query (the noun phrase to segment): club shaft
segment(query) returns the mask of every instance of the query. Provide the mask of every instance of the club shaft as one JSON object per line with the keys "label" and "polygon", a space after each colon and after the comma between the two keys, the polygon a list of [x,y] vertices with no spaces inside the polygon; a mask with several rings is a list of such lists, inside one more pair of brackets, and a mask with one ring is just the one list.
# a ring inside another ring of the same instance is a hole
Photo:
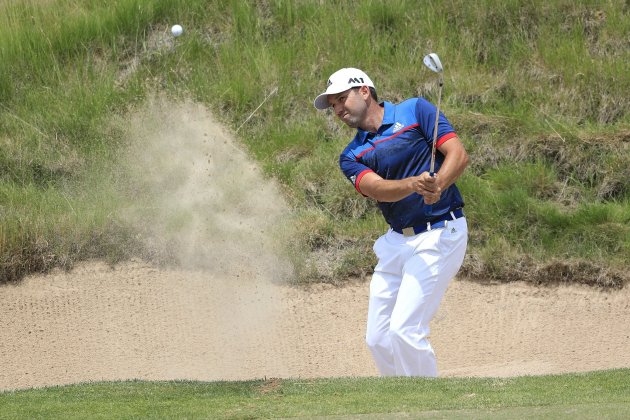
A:
{"label": "club shaft", "polygon": [[435,164],[436,148],[438,129],[439,122],[440,110],[442,91],[443,81],[441,77],[440,77],[438,98],[436,110],[436,114],[433,135],[432,152],[430,166],[430,175],[433,176],[435,171],[434,172]]}

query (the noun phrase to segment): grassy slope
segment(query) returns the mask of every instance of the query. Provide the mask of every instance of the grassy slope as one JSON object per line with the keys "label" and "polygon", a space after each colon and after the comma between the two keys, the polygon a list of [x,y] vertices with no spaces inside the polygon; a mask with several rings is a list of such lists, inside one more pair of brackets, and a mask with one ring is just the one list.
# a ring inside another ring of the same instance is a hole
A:
{"label": "grassy slope", "polygon": [[[543,283],[554,279],[617,287],[627,281],[627,262],[630,257],[630,134],[626,35],[630,25],[628,6],[624,1],[559,2],[447,1],[441,7],[404,0],[348,2],[285,1],[233,2],[118,0],[108,9],[93,1],[49,1],[43,5],[25,0],[0,6],[0,217],[0,278],[11,281],[25,273],[92,257],[119,259],[142,252],[133,229],[118,214],[133,199],[116,167],[117,152],[125,146],[124,115],[152,92],[165,92],[175,100],[187,97],[206,103],[227,126],[237,128],[276,86],[278,91],[239,132],[239,137],[269,174],[279,179],[296,210],[295,243],[290,243],[300,281],[331,281],[369,271],[374,262],[370,243],[386,228],[373,203],[357,195],[337,170],[337,154],[353,134],[327,113],[316,113],[310,103],[330,73],[342,66],[358,66],[369,72],[384,100],[397,101],[416,94],[435,99],[435,78],[420,63],[425,52],[438,51],[446,68],[443,109],[457,128],[472,157],[471,166],[459,183],[466,199],[471,231],[470,251],[462,271],[472,277],[502,280],[522,279]],[[181,22],[187,33],[174,42],[167,34],[168,25]]]}
{"label": "grassy slope", "polygon": [[454,379],[390,378],[353,378],[302,380],[284,380],[276,379],[239,382],[128,382],[88,384],[0,393],[0,418],[146,418],[260,418],[367,415],[397,417],[421,416],[459,418],[521,418],[527,416],[551,418],[626,418],[630,413],[630,373],[627,369],[582,374],[508,378],[466,378]]}

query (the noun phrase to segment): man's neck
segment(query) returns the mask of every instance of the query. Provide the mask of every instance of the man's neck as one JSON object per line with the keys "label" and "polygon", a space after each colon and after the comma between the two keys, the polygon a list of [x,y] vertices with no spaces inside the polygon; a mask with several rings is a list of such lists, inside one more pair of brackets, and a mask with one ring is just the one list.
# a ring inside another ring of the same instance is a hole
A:
{"label": "man's neck", "polygon": [[368,111],[368,113],[364,123],[360,128],[365,131],[369,132],[376,133],[382,124],[384,116],[384,107],[373,101]]}

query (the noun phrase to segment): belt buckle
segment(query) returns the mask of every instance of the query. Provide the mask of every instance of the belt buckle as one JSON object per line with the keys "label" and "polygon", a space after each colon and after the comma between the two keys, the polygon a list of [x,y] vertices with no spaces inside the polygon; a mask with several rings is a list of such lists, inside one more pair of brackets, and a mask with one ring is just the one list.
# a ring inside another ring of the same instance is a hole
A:
{"label": "belt buckle", "polygon": [[403,228],[402,231],[403,235],[407,237],[413,236],[416,234],[413,227],[406,227],[408,228]]}

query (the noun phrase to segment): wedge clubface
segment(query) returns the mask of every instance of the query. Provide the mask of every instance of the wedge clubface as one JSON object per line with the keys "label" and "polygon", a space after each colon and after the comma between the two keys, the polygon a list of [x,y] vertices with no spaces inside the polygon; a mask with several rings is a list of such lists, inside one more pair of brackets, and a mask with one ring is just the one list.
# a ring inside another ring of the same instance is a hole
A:
{"label": "wedge clubface", "polygon": [[423,60],[425,65],[431,70],[434,72],[438,73],[442,73],[443,69],[441,62],[437,54],[433,53],[429,53],[431,54],[426,55]]}

